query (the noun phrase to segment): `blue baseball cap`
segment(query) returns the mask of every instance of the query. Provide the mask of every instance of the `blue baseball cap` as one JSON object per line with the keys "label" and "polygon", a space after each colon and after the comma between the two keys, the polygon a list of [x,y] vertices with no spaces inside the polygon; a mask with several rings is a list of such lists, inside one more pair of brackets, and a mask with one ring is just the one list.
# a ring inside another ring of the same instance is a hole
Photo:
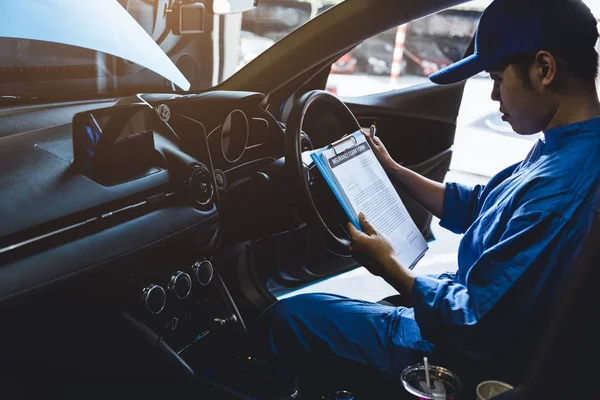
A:
{"label": "blue baseball cap", "polygon": [[562,48],[594,48],[598,37],[597,22],[589,8],[580,0],[494,0],[486,9],[480,19],[475,39],[475,50],[473,54],[433,74],[429,77],[432,82],[439,84],[450,84],[462,81],[491,68],[511,56],[545,49],[548,50]]}

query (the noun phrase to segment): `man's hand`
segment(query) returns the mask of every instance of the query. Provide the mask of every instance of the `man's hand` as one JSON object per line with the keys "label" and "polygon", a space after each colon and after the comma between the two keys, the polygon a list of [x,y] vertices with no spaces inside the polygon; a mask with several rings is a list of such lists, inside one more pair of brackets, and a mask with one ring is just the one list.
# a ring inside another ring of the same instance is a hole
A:
{"label": "man's hand", "polygon": [[393,168],[397,164],[392,158],[389,154],[386,148],[380,139],[376,136],[372,139],[370,135],[363,133],[366,139],[373,151],[379,161],[386,171]]}
{"label": "man's hand", "polygon": [[352,223],[348,223],[348,228],[351,238],[351,243],[350,250],[357,261],[373,274],[382,277],[402,294],[409,297],[412,293],[412,286],[414,282],[414,277],[411,271],[402,265],[397,258],[392,244],[387,236],[376,231],[366,219],[363,213],[359,213],[359,222],[363,232],[356,229]]}
{"label": "man's hand", "polygon": [[375,275],[380,276],[385,278],[386,273],[384,265],[389,264],[390,259],[394,258],[395,254],[393,247],[388,237],[377,232],[366,219],[363,213],[359,213],[359,222],[363,232],[356,229],[352,223],[348,223],[348,227],[351,238],[351,243],[350,250],[355,258],[366,268]]}

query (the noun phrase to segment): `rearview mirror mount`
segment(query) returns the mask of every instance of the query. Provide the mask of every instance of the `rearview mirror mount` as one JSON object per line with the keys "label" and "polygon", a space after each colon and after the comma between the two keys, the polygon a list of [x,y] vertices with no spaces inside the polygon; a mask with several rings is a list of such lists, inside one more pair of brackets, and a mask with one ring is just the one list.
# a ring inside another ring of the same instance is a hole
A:
{"label": "rearview mirror mount", "polygon": [[204,33],[204,15],[205,7],[202,3],[192,2],[185,2],[182,0],[177,0],[168,11],[167,22],[173,33],[177,35],[182,35]]}

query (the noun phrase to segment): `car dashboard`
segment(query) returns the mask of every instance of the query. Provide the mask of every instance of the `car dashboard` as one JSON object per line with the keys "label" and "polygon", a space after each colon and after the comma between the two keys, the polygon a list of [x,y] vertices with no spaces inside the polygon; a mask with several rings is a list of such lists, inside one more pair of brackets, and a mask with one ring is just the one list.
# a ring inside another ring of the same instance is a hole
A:
{"label": "car dashboard", "polygon": [[[73,168],[72,124],[64,123],[0,137],[0,162],[3,172],[0,178],[0,305],[6,310],[14,309],[15,315],[40,314],[39,303],[45,304],[46,315],[67,315],[61,308],[88,315],[99,315],[109,309],[122,316],[130,328],[144,333],[150,347],[163,342],[174,360],[195,352],[212,352],[216,343],[246,331],[245,322],[222,277],[228,265],[219,262],[219,256],[234,244],[287,229],[298,223],[287,206],[283,172],[284,131],[282,125],[260,105],[264,98],[260,93],[217,91],[190,95],[164,94],[141,94],[120,100],[112,104],[143,103],[152,107],[161,121],[154,130],[154,160],[149,168],[121,171],[113,180],[97,180]],[[31,346],[31,358],[44,352]],[[25,360],[23,353],[14,353],[14,359]],[[25,109],[20,116],[25,120],[29,112]],[[182,374],[192,373],[184,366]]]}

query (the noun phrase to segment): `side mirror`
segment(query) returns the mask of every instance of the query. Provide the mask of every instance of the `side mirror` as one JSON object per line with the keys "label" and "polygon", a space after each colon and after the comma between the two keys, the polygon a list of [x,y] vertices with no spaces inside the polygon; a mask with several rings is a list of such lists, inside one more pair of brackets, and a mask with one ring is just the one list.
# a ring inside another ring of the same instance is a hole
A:
{"label": "side mirror", "polygon": [[217,15],[224,15],[244,12],[250,10],[254,8],[258,5],[258,0],[208,0],[206,4],[208,9],[210,13]]}

